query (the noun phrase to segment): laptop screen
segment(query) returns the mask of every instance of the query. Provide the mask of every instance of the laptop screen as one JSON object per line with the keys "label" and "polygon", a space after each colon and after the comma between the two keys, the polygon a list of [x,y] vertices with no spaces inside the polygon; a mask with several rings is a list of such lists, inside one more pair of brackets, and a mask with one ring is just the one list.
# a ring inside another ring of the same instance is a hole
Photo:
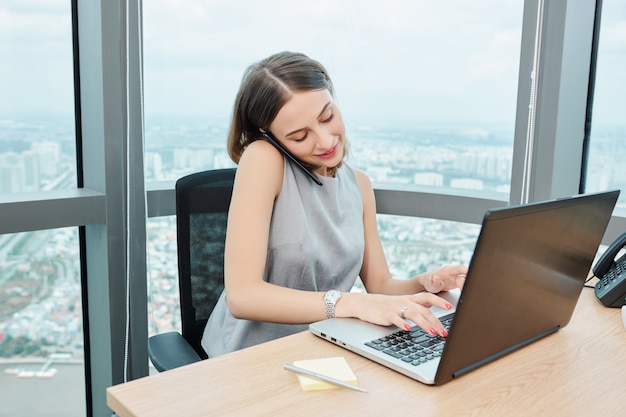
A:
{"label": "laptop screen", "polygon": [[462,291],[435,383],[442,383],[558,329],[566,325],[570,319],[613,210],[619,191],[605,193],[590,194],[546,202],[494,209],[485,214],[482,227],[470,265],[465,287]]}

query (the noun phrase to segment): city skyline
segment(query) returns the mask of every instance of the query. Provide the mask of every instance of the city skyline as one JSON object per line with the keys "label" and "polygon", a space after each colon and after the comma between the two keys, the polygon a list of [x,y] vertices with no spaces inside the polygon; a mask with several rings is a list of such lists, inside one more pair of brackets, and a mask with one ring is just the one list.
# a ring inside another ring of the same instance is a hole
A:
{"label": "city skyline", "polygon": [[[374,183],[396,183],[502,193],[505,200],[509,190],[513,141],[512,127],[433,123],[423,126],[381,125],[369,123],[353,123],[354,128],[347,127],[351,150],[347,162],[366,171]],[[1,119],[0,144],[0,192],[8,193],[37,191],[75,187],[75,148],[73,126],[69,121],[58,123],[52,117],[31,122]],[[145,166],[145,181],[173,180],[193,171],[234,166],[225,149],[225,140],[228,124],[226,119],[212,122],[188,117],[175,119],[159,124],[154,121],[146,125]],[[594,191],[625,187],[620,162],[626,152],[618,144],[622,143],[626,128],[620,127],[596,128],[590,142],[589,158],[600,163],[588,165],[587,188]],[[376,148],[385,148],[385,152],[378,152]],[[497,183],[490,181],[497,177]]]}
{"label": "city skyline", "polygon": [[[512,140],[506,130],[481,128],[443,128],[439,126],[430,130],[424,127],[412,129],[406,128],[358,129],[353,132],[354,141],[350,163],[365,170],[375,183],[383,182],[429,186],[440,190],[444,187],[469,190],[479,193],[485,191],[501,193],[505,199],[509,189],[512,151]],[[433,265],[453,262],[469,262],[479,225],[407,217],[379,215],[379,231],[385,246],[391,270],[398,276],[407,276],[424,271]],[[148,171],[158,165],[161,174],[146,175],[147,180],[171,180],[198,170],[220,168],[232,163],[227,156],[223,140],[228,124],[222,123],[202,128],[202,124],[147,127],[147,131],[157,134],[146,151],[146,167]],[[73,228],[57,230],[4,235],[0,237],[0,268],[4,269],[4,284],[18,272],[40,282],[38,265],[57,264],[56,258],[75,259],[77,255],[77,236]],[[153,305],[150,309],[151,318],[163,326],[176,326],[179,318],[176,309],[177,286],[175,224],[171,216],[148,219],[149,258]],[[57,170],[38,168],[32,172],[46,173],[42,189],[73,188],[72,171],[73,156],[67,153],[72,148],[50,140],[41,143],[28,125],[15,124],[14,136],[5,129],[0,137],[0,145],[10,142],[13,148],[10,152],[0,152],[0,161],[21,161],[16,156],[22,153],[31,156],[38,150],[42,162],[53,165]],[[80,289],[78,266],[73,273],[65,265],[54,270],[65,271],[66,277],[57,283],[62,286],[50,294],[66,294],[68,284],[78,296]],[[621,147],[597,150],[613,159],[613,166],[603,166],[602,172],[618,177],[621,170],[619,163],[625,156]],[[46,323],[45,317],[29,308],[15,320],[30,320],[37,315],[39,323]],[[75,314],[60,315],[75,324],[80,318],[80,307],[75,300],[67,306],[75,310]],[[17,171],[1,177],[2,187],[14,176],[24,175]],[[29,294],[30,289],[11,288],[7,294]],[[61,136],[65,142],[72,142],[72,130],[60,129],[68,137]],[[11,324],[9,329],[21,329],[27,326]],[[73,341],[75,347],[82,350],[82,344]],[[0,323],[0,334],[8,328]],[[609,137],[608,143],[615,143],[614,138]],[[45,325],[47,331],[55,326]],[[40,311],[50,311],[50,306]],[[33,249],[38,256],[32,257]],[[65,329],[77,327],[66,325]],[[159,164],[154,161],[158,156]]]}

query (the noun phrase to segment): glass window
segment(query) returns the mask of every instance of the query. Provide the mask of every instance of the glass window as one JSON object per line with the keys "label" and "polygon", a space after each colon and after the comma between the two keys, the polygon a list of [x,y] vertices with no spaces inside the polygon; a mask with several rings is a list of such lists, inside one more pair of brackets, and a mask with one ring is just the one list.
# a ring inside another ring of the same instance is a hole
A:
{"label": "glass window", "polygon": [[147,250],[148,268],[148,292],[149,336],[170,331],[181,331],[181,322],[179,302],[176,220],[174,215],[148,219],[146,231],[148,243]]}
{"label": "glass window", "polygon": [[[56,416],[82,416],[86,415],[84,353],[78,235],[76,227],[0,235],[0,385],[2,389],[2,415],[25,416],[45,415]],[[76,187],[76,158],[74,124],[74,94],[71,3],[67,1],[26,2],[15,0],[6,0],[0,4],[0,84],[0,193],[39,192]]]}
{"label": "glass window", "polygon": [[[401,279],[408,279],[415,275],[436,270],[445,265],[469,265],[473,253],[480,229],[480,225],[457,222],[401,216],[378,214],[377,219],[381,239],[392,276]],[[365,291],[362,283],[358,280],[352,291]]]}
{"label": "glass window", "polygon": [[0,235],[0,384],[2,388],[2,415],[21,416],[85,416],[85,398],[83,334],[78,238],[76,227],[4,235]]}
{"label": "glass window", "polygon": [[399,278],[409,278],[415,275],[434,270],[442,266],[452,264],[461,264],[468,265],[472,255],[480,229],[479,225],[457,222],[388,215],[378,215],[378,224],[382,241],[385,248],[392,276]]}
{"label": "glass window", "polygon": [[333,78],[351,144],[350,162],[367,171],[375,182],[402,183],[508,193],[510,179],[523,2],[457,1],[438,3],[404,0],[387,4],[357,1],[327,2],[289,2],[274,0],[257,3],[238,1],[196,2],[192,1],[171,2],[160,0],[151,2],[145,9],[145,43],[146,180],[175,179],[189,172],[231,165],[224,148],[226,131],[235,94],[244,70],[250,63],[282,50],[301,51],[322,62]]}
{"label": "glass window", "polygon": [[0,193],[15,193],[41,191],[76,187],[76,169],[74,121],[74,101],[71,8],[70,2],[58,0],[42,2],[25,2],[17,0],[6,0],[0,6],[0,54],[3,58],[0,62]]}
{"label": "glass window", "polygon": [[[146,5],[144,12],[146,180],[173,180],[195,171],[232,166],[224,146],[234,98],[246,66],[282,49],[303,52],[323,63],[332,75],[350,142],[349,163],[366,171],[374,183],[401,183],[427,187],[471,190],[476,193],[500,193],[507,201],[510,183],[523,6],[522,0],[512,2],[476,1],[418,2],[403,0],[385,4],[355,0],[336,2],[292,2],[272,0],[262,2],[228,1],[203,2],[155,0]],[[379,229],[393,274],[403,278],[445,263],[468,262],[479,230],[471,225],[395,216],[378,216]],[[175,316],[177,279],[172,263],[176,258],[174,222],[157,219],[149,223],[149,268],[152,323],[151,332],[171,325]]]}
{"label": "glass window", "polygon": [[[604,0],[602,4],[602,11],[597,60],[594,97],[586,182],[586,191],[601,191],[609,189],[617,189],[626,190],[626,171],[623,166],[626,159],[626,150],[624,146],[626,142],[626,123],[623,115],[626,114],[626,85],[624,81],[624,68],[626,64],[626,4],[618,0]],[[619,208],[626,208],[626,193],[622,192],[618,204]]]}

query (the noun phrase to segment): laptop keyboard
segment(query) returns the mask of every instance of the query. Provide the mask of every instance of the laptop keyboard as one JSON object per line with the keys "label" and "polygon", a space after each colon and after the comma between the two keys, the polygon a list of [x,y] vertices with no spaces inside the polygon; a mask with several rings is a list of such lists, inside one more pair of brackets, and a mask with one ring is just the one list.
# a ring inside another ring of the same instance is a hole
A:
{"label": "laptop keyboard", "polygon": [[[442,353],[446,339],[439,336],[434,336],[425,332],[419,327],[415,326],[409,331],[403,330],[399,330],[389,335],[365,343],[365,345],[406,362],[415,366],[425,363],[430,360],[440,357]],[[440,319],[444,326],[448,331],[454,315],[451,314]]]}

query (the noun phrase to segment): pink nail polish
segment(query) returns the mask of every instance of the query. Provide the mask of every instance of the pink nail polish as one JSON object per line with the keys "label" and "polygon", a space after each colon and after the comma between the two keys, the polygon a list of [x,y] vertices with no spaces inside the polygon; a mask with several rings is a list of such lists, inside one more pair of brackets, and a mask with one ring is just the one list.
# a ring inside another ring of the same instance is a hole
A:
{"label": "pink nail polish", "polygon": [[446,337],[448,336],[448,332],[444,329],[443,329],[440,334],[442,337]]}
{"label": "pink nail polish", "polygon": [[434,335],[437,335],[438,333],[436,329],[434,328],[430,328],[430,333]]}
{"label": "pink nail polish", "polygon": [[411,326],[409,324],[405,324],[404,327],[404,329],[408,331],[411,330]]}
{"label": "pink nail polish", "polygon": [[449,310],[450,309],[452,309],[452,305],[449,303],[448,302],[445,306],[445,308]]}

